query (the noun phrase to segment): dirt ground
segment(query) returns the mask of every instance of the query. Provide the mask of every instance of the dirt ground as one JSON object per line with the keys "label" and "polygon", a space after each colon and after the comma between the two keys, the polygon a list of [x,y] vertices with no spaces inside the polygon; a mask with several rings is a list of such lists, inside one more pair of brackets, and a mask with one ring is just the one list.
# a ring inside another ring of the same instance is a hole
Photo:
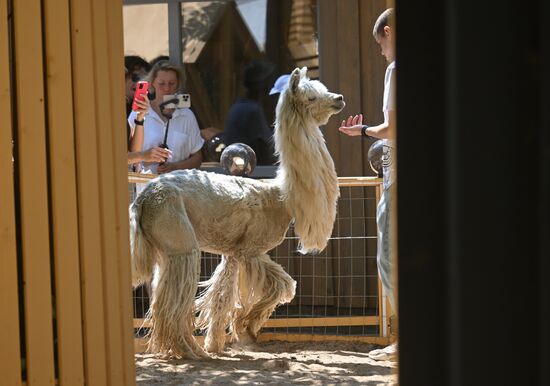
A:
{"label": "dirt ground", "polygon": [[296,343],[278,342],[265,342],[242,348],[230,348],[221,355],[208,360],[174,360],[160,359],[148,354],[135,354],[137,383],[142,386],[149,385],[262,385],[266,384],[279,385],[365,385],[372,386],[397,384],[396,363],[375,361],[366,355],[375,346],[361,343],[335,342]]}

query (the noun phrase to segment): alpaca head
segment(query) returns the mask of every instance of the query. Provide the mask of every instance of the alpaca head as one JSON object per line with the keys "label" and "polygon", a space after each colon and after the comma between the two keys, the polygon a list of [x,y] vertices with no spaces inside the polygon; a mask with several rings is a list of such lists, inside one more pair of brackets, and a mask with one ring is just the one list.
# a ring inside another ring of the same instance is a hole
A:
{"label": "alpaca head", "polygon": [[312,121],[316,126],[323,125],[327,123],[331,115],[339,113],[345,107],[345,103],[342,95],[329,92],[327,88],[319,81],[315,80],[310,80],[306,75],[308,68],[304,67],[300,69],[298,67],[292,72],[289,81],[288,86],[284,92],[284,96],[280,96],[279,103],[285,102],[293,104],[294,110],[300,112],[307,121]]}

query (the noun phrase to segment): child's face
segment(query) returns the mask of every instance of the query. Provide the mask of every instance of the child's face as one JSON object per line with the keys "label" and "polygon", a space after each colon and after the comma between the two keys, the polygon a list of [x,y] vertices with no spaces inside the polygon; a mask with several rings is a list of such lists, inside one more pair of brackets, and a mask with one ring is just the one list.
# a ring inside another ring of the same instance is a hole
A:
{"label": "child's face", "polygon": [[380,45],[381,49],[381,54],[386,58],[388,62],[392,62],[394,59],[394,47],[391,29],[388,25],[384,29],[384,36],[376,35],[376,42]]}

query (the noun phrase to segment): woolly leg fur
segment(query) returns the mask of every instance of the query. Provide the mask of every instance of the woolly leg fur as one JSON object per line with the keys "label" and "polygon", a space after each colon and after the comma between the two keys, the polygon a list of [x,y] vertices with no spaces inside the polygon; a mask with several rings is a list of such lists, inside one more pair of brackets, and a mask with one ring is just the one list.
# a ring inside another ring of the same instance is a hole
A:
{"label": "woolly leg fur", "polygon": [[156,253],[137,260],[134,264],[138,278],[143,278],[141,262],[146,261],[147,269],[151,260],[156,264],[153,286],[151,307],[148,316],[151,320],[152,327],[150,331],[148,348],[150,352],[179,357],[197,358],[208,356],[194,338],[194,301],[198,285],[200,270],[200,253],[194,231],[186,213],[183,200],[176,195],[167,194],[159,206],[154,199],[142,205],[140,219],[142,236],[136,231],[134,245],[138,245],[137,241],[146,237],[149,241],[151,248],[143,247],[146,241],[140,241],[142,248]]}
{"label": "woolly leg fur", "polygon": [[144,283],[149,283],[151,279],[155,262],[156,251],[152,244],[147,240],[142,231],[139,220],[141,213],[141,206],[134,202],[129,209],[130,241],[132,278],[132,285],[136,287]]}
{"label": "woolly leg fur", "polygon": [[217,353],[222,352],[225,344],[226,329],[229,325],[230,319],[234,311],[238,297],[238,270],[239,266],[237,261],[234,257],[222,256],[221,262],[217,266],[210,279],[200,284],[201,286],[205,287],[196,302],[197,309],[200,313],[197,322],[197,327],[206,330],[205,343],[205,348],[208,352]]}
{"label": "woolly leg fur", "polygon": [[264,254],[256,257],[240,260],[239,292],[241,307],[236,313],[232,325],[233,340],[245,343],[251,340],[256,340],[259,331],[273,312],[277,305],[290,302],[295,294],[296,283],[283,269],[280,265],[272,261],[268,255]]}
{"label": "woolly leg fur", "polygon": [[187,253],[177,254],[171,254],[162,259],[155,274],[155,278],[153,282],[153,296],[150,314],[152,324],[148,349],[152,352],[165,354],[180,357],[195,358],[207,356],[198,344],[193,336],[194,328],[194,298],[196,291],[199,271],[200,251],[195,248]]}

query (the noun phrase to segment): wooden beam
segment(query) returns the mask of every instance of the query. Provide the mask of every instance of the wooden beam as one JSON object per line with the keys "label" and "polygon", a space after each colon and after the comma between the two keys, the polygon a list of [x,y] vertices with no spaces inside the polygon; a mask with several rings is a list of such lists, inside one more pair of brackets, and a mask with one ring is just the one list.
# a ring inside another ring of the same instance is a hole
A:
{"label": "wooden beam", "polygon": [[26,346],[27,381],[29,386],[55,383],[51,285],[49,208],[48,201],[48,184],[45,107],[43,60],[44,54],[42,29],[43,25],[41,1],[36,0],[13,1],[14,34],[16,107],[17,115],[17,155],[16,161],[19,180],[21,251],[24,285],[25,342]]}
{"label": "wooden beam", "polygon": [[80,284],[80,273],[78,231],[78,220],[74,136],[74,126],[72,98],[68,98],[72,93],[71,55],[69,2],[65,0],[56,0],[43,3],[45,50],[47,81],[47,93],[49,165],[52,236],[54,260],[56,304],[58,367],[58,379],[60,384],[84,385],[84,376]]}
{"label": "wooden beam", "polygon": [[105,317],[103,290],[102,247],[98,169],[99,162],[98,155],[97,125],[96,89],[104,86],[107,80],[97,75],[94,69],[94,33],[91,20],[92,10],[91,4],[93,0],[70,0],[72,53],[73,97],[75,120],[75,139],[76,147],[79,220],[79,240],[80,254],[83,337],[84,344],[86,384],[92,386],[107,385],[107,366],[105,354],[106,338],[104,317]]}
{"label": "wooden beam", "polygon": [[[109,71],[111,89],[108,91],[111,98],[110,104],[112,109],[110,139],[112,146],[113,171],[113,178],[112,185],[115,194],[110,198],[114,203],[115,229],[114,233],[117,246],[113,251],[115,271],[118,279],[118,287],[114,289],[118,298],[118,308],[114,310],[116,314],[115,321],[117,330],[120,335],[121,370],[123,375],[123,385],[135,385],[135,366],[133,357],[132,304],[132,292],[128,213],[127,150],[126,123],[125,96],[123,91],[125,82],[122,71]],[[108,43],[108,68],[117,69],[124,67],[123,58],[124,54],[122,0],[106,0],[106,19],[109,38]]]}
{"label": "wooden beam", "polygon": [[262,333],[258,337],[258,342],[276,341],[297,342],[355,342],[382,345],[387,345],[392,342],[389,338],[374,336],[332,335],[309,334]]}
{"label": "wooden beam", "polygon": [[0,169],[8,172],[4,177],[0,186],[0,245],[2,249],[0,260],[0,309],[4,312],[4,317],[0,319],[0,341],[2,345],[0,352],[0,363],[2,363],[2,380],[6,385],[17,386],[21,384],[21,363],[19,318],[17,257],[14,173],[12,131],[13,127],[12,110],[11,68],[9,47],[8,4],[7,0],[0,0],[0,20],[5,21],[0,24],[0,114],[3,118],[4,125],[0,132]]}
{"label": "wooden beam", "polygon": [[169,53],[170,61],[178,66],[183,65],[183,58],[182,54],[183,50],[182,39],[182,24],[183,22],[181,4],[180,2],[169,2],[167,7],[168,17],[168,35]]}
{"label": "wooden beam", "polygon": [[[293,318],[281,318],[269,319],[263,327],[266,328],[305,327],[318,327],[349,326],[374,326],[379,325],[379,316],[353,316],[351,317],[329,317]],[[146,328],[151,327],[151,322],[148,320],[135,318],[133,322],[134,328]]]}
{"label": "wooden beam", "polygon": [[[125,130],[125,126],[114,125],[114,104],[119,103],[124,99],[121,94],[115,91],[112,72],[116,71],[122,77],[122,61],[119,68],[112,68],[111,56],[118,53],[111,51],[111,40],[120,39],[122,34],[118,35],[110,33],[107,21],[107,2],[112,0],[92,0],[91,5],[93,38],[91,47],[94,53],[92,70],[95,74],[94,93],[94,98],[90,100],[98,114],[96,114],[97,152],[98,190],[99,198],[100,230],[102,237],[102,254],[95,257],[101,259],[103,281],[102,292],[96,294],[103,296],[105,335],[105,357],[108,383],[112,385],[125,385],[125,379],[123,363],[122,337],[124,333],[120,320],[121,315],[120,310],[121,304],[118,262],[117,211],[116,207],[115,170],[125,164],[115,164],[114,153],[113,130],[121,131]],[[119,95],[120,99],[115,102],[115,95]],[[117,54],[122,58],[123,52]]]}
{"label": "wooden beam", "polygon": [[[357,187],[373,186],[378,187],[382,185],[383,181],[381,178],[375,177],[338,177],[338,183],[340,187],[350,187],[359,186]],[[155,178],[159,176],[155,174],[147,174],[131,172],[128,172],[128,183],[146,183]]]}

